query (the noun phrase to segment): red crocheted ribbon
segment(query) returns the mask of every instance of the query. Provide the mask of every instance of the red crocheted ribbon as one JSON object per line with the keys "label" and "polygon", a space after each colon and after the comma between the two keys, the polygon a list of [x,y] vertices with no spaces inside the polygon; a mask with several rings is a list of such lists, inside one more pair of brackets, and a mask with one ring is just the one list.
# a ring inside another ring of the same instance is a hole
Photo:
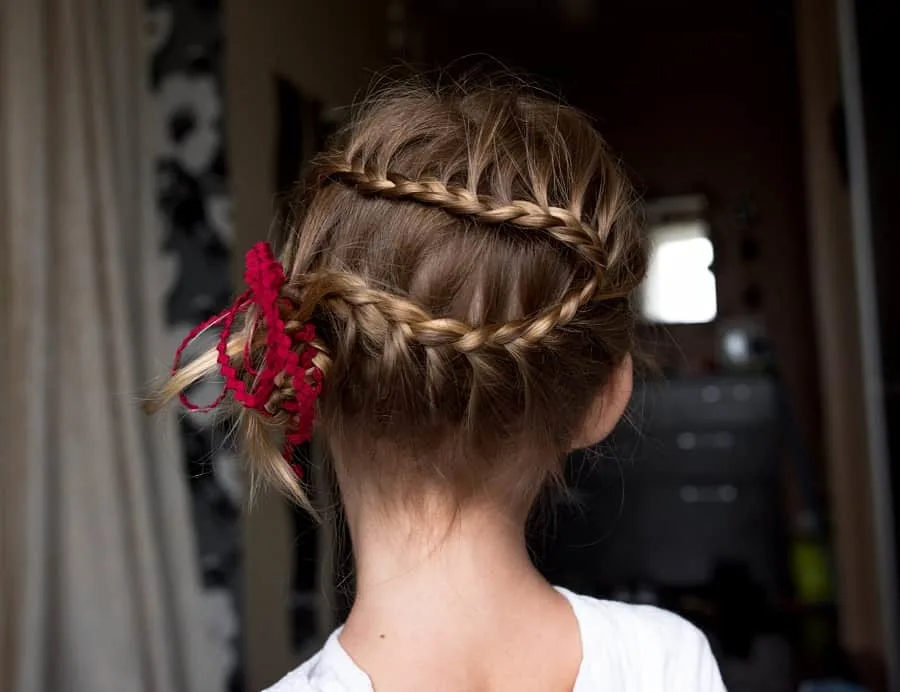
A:
{"label": "red crocheted ribbon", "polygon": [[[274,257],[270,244],[262,242],[255,245],[247,252],[244,278],[248,288],[225,310],[194,328],[177,348],[171,372],[173,376],[180,367],[184,351],[200,334],[213,325],[222,323],[217,345],[219,369],[225,384],[223,391],[212,403],[205,406],[194,404],[183,391],[179,399],[187,409],[194,411],[209,411],[219,406],[228,392],[244,406],[270,416],[266,406],[276,386],[276,379],[280,376],[289,379],[294,397],[280,404],[280,409],[288,413],[292,419],[285,434],[283,455],[299,474],[300,468],[292,463],[294,448],[311,438],[315,414],[315,404],[322,387],[322,371],[313,365],[312,360],[317,350],[310,344],[315,338],[315,327],[310,323],[289,335],[280,310],[287,300],[280,292],[286,280],[282,264]],[[253,331],[263,325],[265,333],[265,348],[262,366],[257,371],[251,364],[249,340],[244,350],[240,373],[226,351],[235,319],[251,307],[255,308]],[[241,374],[248,374],[255,379],[248,387]]]}

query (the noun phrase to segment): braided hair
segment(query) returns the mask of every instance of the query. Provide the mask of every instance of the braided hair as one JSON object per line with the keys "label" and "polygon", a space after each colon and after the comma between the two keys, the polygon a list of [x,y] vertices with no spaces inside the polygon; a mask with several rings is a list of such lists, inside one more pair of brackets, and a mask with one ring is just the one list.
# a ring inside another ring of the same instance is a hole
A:
{"label": "braided hair", "polygon": [[[285,330],[293,333],[315,325],[315,366],[323,373],[316,425],[331,453],[342,489],[365,489],[388,501],[407,502],[429,490],[448,492],[459,503],[485,492],[503,492],[511,502],[531,503],[542,484],[558,477],[576,431],[617,365],[634,347],[634,316],[629,297],[645,275],[646,257],[633,193],[615,158],[584,114],[520,87],[433,87],[417,82],[391,88],[365,102],[348,128],[313,162],[286,223],[281,259],[287,277],[282,289]],[[238,410],[239,428],[252,469],[309,508],[306,489],[279,456],[280,408],[295,395],[288,377],[277,379],[265,411]],[[249,327],[231,337],[227,352],[234,366],[251,376],[267,345],[263,333]],[[177,371],[156,400],[160,404],[215,368],[215,357],[207,354]]]}

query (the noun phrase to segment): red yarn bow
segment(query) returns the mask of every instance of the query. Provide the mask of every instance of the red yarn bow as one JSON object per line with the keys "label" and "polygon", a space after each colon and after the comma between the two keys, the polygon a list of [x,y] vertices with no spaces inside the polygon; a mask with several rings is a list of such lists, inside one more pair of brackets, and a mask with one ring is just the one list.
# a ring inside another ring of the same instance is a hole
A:
{"label": "red yarn bow", "polygon": [[[286,280],[282,264],[274,257],[270,244],[262,242],[255,245],[247,252],[244,278],[248,288],[230,307],[194,328],[177,349],[172,369],[172,375],[180,368],[183,352],[197,336],[212,325],[221,322],[222,327],[217,345],[219,369],[225,383],[222,393],[208,406],[199,406],[190,401],[185,393],[180,393],[180,401],[191,411],[208,411],[219,406],[228,392],[243,406],[271,416],[266,406],[276,386],[276,378],[282,376],[289,380],[294,397],[280,404],[280,409],[290,414],[291,422],[285,434],[283,455],[288,462],[292,463],[294,447],[310,439],[315,415],[315,403],[322,387],[322,371],[311,363],[317,350],[310,344],[315,338],[315,327],[310,323],[289,335],[279,308],[287,299],[279,294]],[[227,351],[231,331],[237,316],[252,306],[256,308],[256,328],[261,322],[265,329],[265,352],[262,366],[257,372],[251,364],[249,339],[245,346],[242,369],[255,379],[249,388],[232,363]],[[296,347],[301,343],[307,344],[301,351]]]}

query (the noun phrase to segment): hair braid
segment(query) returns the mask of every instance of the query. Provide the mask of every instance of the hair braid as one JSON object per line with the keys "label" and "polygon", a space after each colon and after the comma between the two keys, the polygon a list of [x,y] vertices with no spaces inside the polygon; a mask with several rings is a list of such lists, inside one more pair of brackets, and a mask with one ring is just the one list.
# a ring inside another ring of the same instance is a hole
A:
{"label": "hair braid", "polygon": [[[460,353],[469,354],[486,347],[499,347],[513,349],[541,342],[574,319],[579,309],[588,302],[626,297],[633,287],[627,287],[603,293],[598,276],[591,277],[581,288],[569,292],[561,301],[533,316],[504,323],[482,325],[474,327],[460,320],[433,316],[412,301],[397,295],[369,287],[360,277],[348,274],[330,273],[322,275],[307,275],[299,286],[286,290],[290,298],[298,304],[327,305],[338,314],[356,311],[361,313],[364,330],[370,334],[384,333],[386,339],[392,328],[399,329],[404,336],[428,347],[451,347]],[[302,320],[293,320],[288,324],[302,324]]]}
{"label": "hair braid", "polygon": [[[313,366],[306,374],[324,385],[316,404],[316,426],[325,439],[343,495],[372,494],[403,507],[438,490],[458,504],[491,494],[526,510],[545,481],[561,476],[563,459],[603,388],[635,346],[635,317],[627,300],[646,272],[646,256],[633,189],[600,135],[581,112],[523,89],[518,83],[438,86],[410,82],[368,97],[351,121],[307,171],[305,183],[285,206],[282,259],[285,281],[277,290],[278,325]],[[238,407],[238,434],[255,474],[286,490],[302,505],[311,507],[304,488],[285,461],[283,442],[294,429],[301,377],[275,374],[265,407]],[[179,369],[151,402],[155,408],[219,369],[224,359],[248,387],[254,384],[269,354],[268,326],[247,312],[227,342],[224,356],[214,347]],[[298,338],[313,325],[314,341]]]}
{"label": "hair braid", "polygon": [[324,164],[321,174],[323,179],[332,180],[353,188],[361,194],[395,200],[405,200],[439,208],[455,216],[468,216],[482,223],[493,224],[507,223],[530,229],[542,229],[559,241],[573,248],[597,270],[605,269],[608,261],[597,231],[567,209],[554,206],[543,206],[527,200],[515,200],[506,204],[485,195],[477,195],[462,187],[448,185],[436,179],[412,180],[400,174],[392,172],[382,175],[340,163]]}

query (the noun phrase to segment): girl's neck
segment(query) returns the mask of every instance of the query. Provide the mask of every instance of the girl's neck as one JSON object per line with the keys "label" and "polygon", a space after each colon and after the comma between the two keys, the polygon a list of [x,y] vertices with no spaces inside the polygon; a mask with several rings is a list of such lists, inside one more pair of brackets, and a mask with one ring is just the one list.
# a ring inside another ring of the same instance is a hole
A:
{"label": "girl's neck", "polygon": [[486,502],[444,512],[435,507],[409,515],[388,517],[371,515],[363,508],[349,513],[355,552],[356,598],[342,638],[359,635],[381,639],[408,636],[446,636],[456,641],[468,630],[483,629],[485,620],[509,610],[509,606],[540,594],[554,596],[551,588],[534,567],[529,557],[524,535],[524,520]]}
{"label": "girl's neck", "polygon": [[490,504],[472,505],[444,513],[435,506],[424,512],[389,519],[347,507],[356,554],[357,596],[339,640],[349,654],[369,676],[375,689],[389,689],[404,692],[425,689],[456,690],[514,690],[521,692],[572,690],[582,658],[578,623],[567,601],[543,579],[530,561],[524,537],[524,520]]}

